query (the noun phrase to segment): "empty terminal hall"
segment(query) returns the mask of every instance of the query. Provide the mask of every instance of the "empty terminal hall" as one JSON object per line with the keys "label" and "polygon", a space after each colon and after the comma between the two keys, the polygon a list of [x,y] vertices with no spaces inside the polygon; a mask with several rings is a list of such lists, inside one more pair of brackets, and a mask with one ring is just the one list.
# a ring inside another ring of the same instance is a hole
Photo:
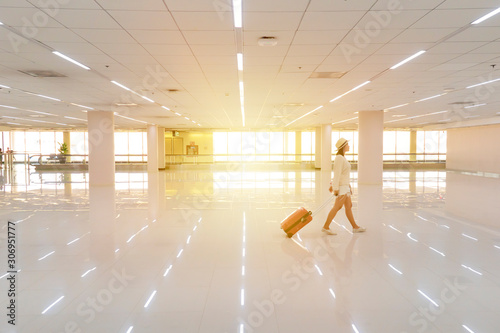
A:
{"label": "empty terminal hall", "polygon": [[11,333],[427,333],[499,333],[500,283],[500,6],[499,1],[409,0],[5,0],[0,1],[0,304],[0,332]]}

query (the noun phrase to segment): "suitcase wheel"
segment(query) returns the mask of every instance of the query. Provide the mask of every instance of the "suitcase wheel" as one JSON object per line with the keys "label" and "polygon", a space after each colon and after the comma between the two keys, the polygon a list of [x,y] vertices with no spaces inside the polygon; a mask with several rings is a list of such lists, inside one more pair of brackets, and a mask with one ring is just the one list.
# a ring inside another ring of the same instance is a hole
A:
{"label": "suitcase wheel", "polygon": [[294,235],[293,234],[287,233],[287,237],[290,238]]}

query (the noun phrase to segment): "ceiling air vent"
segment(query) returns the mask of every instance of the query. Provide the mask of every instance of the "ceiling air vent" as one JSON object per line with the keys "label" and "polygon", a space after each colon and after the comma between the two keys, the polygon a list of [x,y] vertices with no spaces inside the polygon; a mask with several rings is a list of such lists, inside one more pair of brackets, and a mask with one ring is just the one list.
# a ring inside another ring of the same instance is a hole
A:
{"label": "ceiling air vent", "polygon": [[309,78],[319,78],[334,79],[338,79],[342,77],[347,73],[345,72],[312,72]]}
{"label": "ceiling air vent", "polygon": [[67,77],[64,75],[53,71],[45,70],[28,70],[22,71],[24,70],[20,70],[18,71],[22,73],[33,77],[40,77],[44,78],[51,77]]}
{"label": "ceiling air vent", "polygon": [[276,38],[272,36],[264,36],[260,38],[259,37],[258,44],[260,46],[276,46],[278,42]]}

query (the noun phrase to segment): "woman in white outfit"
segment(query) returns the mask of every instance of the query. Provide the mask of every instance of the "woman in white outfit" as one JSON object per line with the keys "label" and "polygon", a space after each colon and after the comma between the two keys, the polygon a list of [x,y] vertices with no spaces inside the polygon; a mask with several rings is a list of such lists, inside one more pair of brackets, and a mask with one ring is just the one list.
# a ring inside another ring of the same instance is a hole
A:
{"label": "woman in white outfit", "polygon": [[350,173],[351,167],[344,155],[350,148],[347,139],[341,138],[336,142],[337,154],[334,163],[334,177],[329,190],[331,192],[336,196],[335,204],[329,213],[326,221],[321,231],[331,235],[337,235],[328,228],[339,210],[344,206],[346,215],[353,228],[353,233],[364,232],[366,229],[357,225],[354,219],[352,211],[352,203],[351,198],[352,192],[350,184]]}

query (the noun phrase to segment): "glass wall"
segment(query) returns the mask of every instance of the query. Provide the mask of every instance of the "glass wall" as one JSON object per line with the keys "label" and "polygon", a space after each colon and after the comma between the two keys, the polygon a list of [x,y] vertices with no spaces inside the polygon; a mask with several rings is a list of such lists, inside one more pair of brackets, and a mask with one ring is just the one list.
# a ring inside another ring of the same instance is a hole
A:
{"label": "glass wall", "polygon": [[[14,131],[10,132],[1,132],[0,143],[0,147],[4,151],[8,148],[12,149],[15,153],[20,154],[25,153],[31,156],[41,154],[46,155],[58,153],[59,145],[63,143],[63,132],[57,131]],[[115,155],[123,155],[115,157],[117,162],[124,162],[145,161],[147,153],[147,132],[115,132]],[[70,133],[70,154],[75,155],[88,155],[88,132],[71,132]]]}
{"label": "glass wall", "polygon": [[262,132],[213,132],[213,141],[214,161],[272,161],[295,160],[295,132]]}
{"label": "glass wall", "polygon": [[[214,154],[228,154],[232,156],[215,156],[214,161],[295,161],[295,138],[296,132],[213,132]],[[446,131],[417,131],[417,160],[422,161],[445,161],[446,155]],[[383,147],[384,161],[410,161],[410,131],[394,131],[384,131],[383,138]],[[358,160],[358,142],[359,138],[358,131],[332,131],[332,161],[336,152],[335,144],[341,137],[349,140],[350,150],[346,155],[347,159],[354,162]],[[315,147],[315,131],[304,131],[300,132],[302,161],[314,161]]]}

